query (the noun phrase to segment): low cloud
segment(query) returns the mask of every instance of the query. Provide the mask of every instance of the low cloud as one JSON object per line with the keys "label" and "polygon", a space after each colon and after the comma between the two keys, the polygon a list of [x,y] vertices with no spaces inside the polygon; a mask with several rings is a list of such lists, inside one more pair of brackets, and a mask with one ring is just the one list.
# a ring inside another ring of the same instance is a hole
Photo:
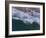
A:
{"label": "low cloud", "polygon": [[13,14],[12,12],[13,19],[20,20],[24,22],[25,23],[29,22],[29,23],[33,24],[31,23],[36,22],[39,24],[40,24],[40,13],[33,11],[32,10],[33,14],[32,16],[31,13],[32,15],[31,11],[29,16],[29,14],[19,10],[15,9],[13,9]]}

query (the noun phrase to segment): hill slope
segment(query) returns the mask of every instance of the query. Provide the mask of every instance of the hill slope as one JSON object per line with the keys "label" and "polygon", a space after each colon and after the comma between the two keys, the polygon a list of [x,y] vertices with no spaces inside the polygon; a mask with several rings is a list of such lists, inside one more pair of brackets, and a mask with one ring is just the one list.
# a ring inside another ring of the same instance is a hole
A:
{"label": "hill slope", "polygon": [[40,29],[40,25],[38,23],[34,22],[31,24],[30,23],[26,24],[22,21],[20,20],[18,20],[12,19],[12,31],[19,31],[30,30],[39,30]]}

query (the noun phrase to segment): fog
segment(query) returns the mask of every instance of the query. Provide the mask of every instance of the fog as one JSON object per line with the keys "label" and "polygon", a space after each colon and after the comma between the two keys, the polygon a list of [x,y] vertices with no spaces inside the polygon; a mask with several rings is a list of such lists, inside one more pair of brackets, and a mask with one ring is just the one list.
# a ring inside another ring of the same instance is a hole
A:
{"label": "fog", "polygon": [[[34,22],[38,22],[36,23],[40,24],[40,13],[36,12],[33,10],[29,13],[30,12],[26,13],[28,12],[24,12],[20,10],[13,8],[12,13],[12,15],[13,19],[18,20],[20,20],[24,22],[25,23],[31,23],[32,24]],[[32,14],[33,12],[33,16]]]}

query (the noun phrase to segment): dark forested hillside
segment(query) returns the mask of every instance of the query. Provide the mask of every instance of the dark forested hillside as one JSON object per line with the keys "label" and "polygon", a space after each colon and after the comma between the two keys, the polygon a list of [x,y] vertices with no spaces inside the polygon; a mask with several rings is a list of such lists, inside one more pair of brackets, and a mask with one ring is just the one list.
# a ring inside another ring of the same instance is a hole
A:
{"label": "dark forested hillside", "polygon": [[26,24],[22,21],[20,20],[18,20],[12,19],[12,31],[19,31],[30,30],[39,30],[40,29],[40,25],[38,23],[34,22],[31,24],[30,23]]}

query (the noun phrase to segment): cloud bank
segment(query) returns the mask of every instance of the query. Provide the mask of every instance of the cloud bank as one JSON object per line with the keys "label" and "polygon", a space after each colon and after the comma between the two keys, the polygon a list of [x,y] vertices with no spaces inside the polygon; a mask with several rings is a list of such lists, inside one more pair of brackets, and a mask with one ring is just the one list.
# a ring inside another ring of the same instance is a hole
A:
{"label": "cloud bank", "polygon": [[24,22],[24,23],[28,23],[32,24],[34,22],[38,23],[39,25],[40,23],[40,13],[33,11],[32,10],[33,14],[32,16],[31,13],[32,15],[31,11],[29,16],[29,13],[26,13],[17,9],[14,8],[12,11],[13,11],[12,14],[13,19],[18,20],[20,20]]}

